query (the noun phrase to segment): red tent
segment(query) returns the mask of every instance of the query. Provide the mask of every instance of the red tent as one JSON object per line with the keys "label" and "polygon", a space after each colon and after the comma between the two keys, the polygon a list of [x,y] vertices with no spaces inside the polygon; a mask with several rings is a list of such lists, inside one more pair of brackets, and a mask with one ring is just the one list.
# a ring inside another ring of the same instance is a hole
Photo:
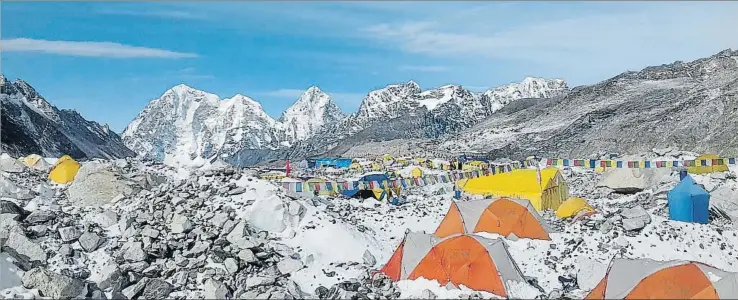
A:
{"label": "red tent", "polygon": [[286,176],[289,176],[289,174],[291,170],[290,162],[288,159],[286,162]]}

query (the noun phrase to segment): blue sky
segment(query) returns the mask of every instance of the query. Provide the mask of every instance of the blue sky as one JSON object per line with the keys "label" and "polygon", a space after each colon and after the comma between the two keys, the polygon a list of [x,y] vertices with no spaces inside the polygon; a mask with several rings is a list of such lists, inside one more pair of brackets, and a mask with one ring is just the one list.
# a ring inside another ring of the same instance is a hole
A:
{"label": "blue sky", "polygon": [[737,48],[738,3],[732,2],[316,2],[130,2],[124,3],[86,2],[5,2],[0,5],[2,42],[1,72],[11,79],[23,78],[57,107],[77,109],[86,118],[110,125],[115,131],[121,131],[150,100],[158,97],[170,87],[182,83],[226,97],[241,93],[260,101],[268,113],[277,118],[309,85],[317,85],[330,94],[344,111],[353,112],[368,91],[393,83],[415,80],[425,89],[448,84],[460,84],[478,91],[534,76],[565,79],[572,86],[599,82],[627,70],[638,70],[646,66],[705,57],[728,47]]}

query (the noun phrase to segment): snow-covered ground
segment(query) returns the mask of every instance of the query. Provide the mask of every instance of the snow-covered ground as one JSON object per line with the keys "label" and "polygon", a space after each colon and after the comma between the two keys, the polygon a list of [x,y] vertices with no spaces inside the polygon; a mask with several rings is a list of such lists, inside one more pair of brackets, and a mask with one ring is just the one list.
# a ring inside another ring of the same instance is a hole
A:
{"label": "snow-covered ground", "polygon": [[[67,186],[53,185],[54,193],[34,193],[34,200],[5,198],[28,211],[18,222],[0,219],[0,235],[9,232],[6,223],[24,229],[30,242],[39,246],[48,256],[41,266],[61,276],[99,283],[115,281],[115,269],[129,279],[119,290],[105,283],[101,289],[110,297],[117,293],[136,297],[158,295],[155,291],[165,290],[168,297],[206,298],[231,297],[263,298],[289,295],[303,297],[350,297],[362,292],[370,298],[428,298],[431,293],[439,298],[496,297],[490,293],[442,287],[437,281],[424,279],[398,281],[392,287],[376,288],[378,283],[369,274],[383,266],[394,252],[407,231],[433,232],[443,218],[452,200],[452,185],[443,183],[404,190],[407,202],[399,207],[372,199],[308,198],[293,199],[287,196],[278,183],[257,179],[255,172],[219,167],[187,171],[131,162],[124,164],[116,161],[109,169],[135,188],[133,193],[112,199],[98,208],[84,207],[69,200]],[[663,191],[676,184],[674,179],[632,195],[619,195],[595,185],[602,175],[586,169],[566,169],[564,173],[570,185],[571,194],[584,197],[599,212],[593,216],[575,221],[557,219],[551,212],[541,214],[557,232],[551,234],[551,240],[508,239],[491,234],[480,234],[504,239],[514,260],[532,285],[508,286],[510,296],[522,298],[562,295],[577,298],[585,296],[603,276],[608,263],[614,258],[649,258],[660,261],[676,259],[702,262],[726,271],[738,272],[738,238],[731,222],[717,221],[704,225],[667,220]],[[20,279],[24,273],[11,264],[8,254],[1,253],[2,297],[9,298],[43,294],[44,286],[21,287]],[[622,209],[643,206],[649,213],[651,221],[640,231],[625,230],[619,222]],[[44,174],[29,170],[23,175],[8,178],[18,186],[33,190],[46,181]],[[736,180],[719,176],[695,175],[695,179],[708,189],[722,186],[737,187]],[[166,176],[163,182],[139,180],[147,174]],[[102,240],[95,249],[88,250],[90,233]],[[87,232],[85,237],[71,236],[62,228],[74,228],[76,233]],[[575,279],[579,287],[567,288],[561,281]],[[136,247],[142,247],[145,256],[137,259]],[[46,220],[42,216],[50,211],[56,218]],[[614,222],[606,231],[605,222]],[[158,247],[169,250],[161,253]]]}

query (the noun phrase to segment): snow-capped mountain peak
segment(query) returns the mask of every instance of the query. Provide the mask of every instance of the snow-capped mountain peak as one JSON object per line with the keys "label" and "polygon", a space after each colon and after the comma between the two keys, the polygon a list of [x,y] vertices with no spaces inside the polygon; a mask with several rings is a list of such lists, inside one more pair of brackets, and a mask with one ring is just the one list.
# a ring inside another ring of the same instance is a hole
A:
{"label": "snow-capped mountain peak", "polygon": [[316,86],[311,86],[299,97],[295,103],[285,110],[279,120],[285,131],[285,135],[290,142],[303,140],[313,135],[325,126],[339,121],[345,117],[339,107],[333,103],[331,97]]}
{"label": "snow-capped mountain peak", "polygon": [[483,95],[490,104],[492,112],[497,111],[512,101],[527,98],[549,98],[561,94],[569,89],[565,81],[560,79],[548,79],[532,77],[526,77],[519,83],[512,83],[499,87],[487,90]]}

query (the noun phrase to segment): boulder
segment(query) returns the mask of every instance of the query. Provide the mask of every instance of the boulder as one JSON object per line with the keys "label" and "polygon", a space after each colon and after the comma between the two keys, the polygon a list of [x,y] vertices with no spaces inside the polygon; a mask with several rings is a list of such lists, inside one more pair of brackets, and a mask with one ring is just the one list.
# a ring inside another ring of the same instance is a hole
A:
{"label": "boulder", "polygon": [[638,230],[643,228],[651,222],[651,218],[648,212],[641,206],[636,206],[636,207],[628,209],[623,210],[620,214],[622,216],[623,228],[626,230]]}
{"label": "boulder", "polygon": [[376,263],[376,258],[370,253],[368,249],[364,252],[363,256],[363,260],[366,265],[370,266],[374,266]]}
{"label": "boulder", "polygon": [[55,299],[67,299],[77,297],[87,292],[86,284],[81,280],[58,274],[40,267],[37,267],[25,273],[22,278],[22,283],[25,288],[32,289],[38,289],[41,295],[45,297],[49,297]]}
{"label": "boulder", "polygon": [[169,226],[171,232],[176,234],[179,233],[186,233],[193,229],[193,224],[189,219],[188,217],[183,215],[175,214],[173,217],[171,222]]}
{"label": "boulder", "polygon": [[125,261],[136,263],[134,262],[141,262],[146,260],[148,256],[142,247],[142,242],[128,242],[122,247],[124,248],[123,257]]}
{"label": "boulder", "polygon": [[13,173],[21,173],[26,171],[27,167],[22,163],[20,161],[5,154],[0,155],[0,172]]}
{"label": "boulder", "polygon": [[719,216],[720,215],[727,217],[734,221],[738,221],[738,192],[735,188],[728,185],[722,185],[715,190],[710,193],[710,202],[709,200],[710,210],[719,212]]}
{"label": "boulder", "polygon": [[260,245],[252,239],[248,234],[247,230],[248,226],[245,221],[240,221],[226,237],[226,240],[239,249],[248,249],[256,247]]}
{"label": "boulder", "polygon": [[33,193],[29,190],[18,187],[15,183],[8,178],[5,177],[7,176],[0,171],[0,197],[12,198],[22,200],[28,200],[33,198]]}
{"label": "boulder", "polygon": [[644,169],[642,168],[613,168],[604,173],[601,180],[597,185],[597,187],[606,187],[611,189],[618,193],[628,194],[635,193],[654,187],[666,179],[670,179],[671,169],[659,168]]}
{"label": "boulder", "polygon": [[151,300],[160,299],[166,299],[171,292],[173,288],[171,284],[161,279],[152,279],[147,282],[145,287],[139,299],[153,299]]}
{"label": "boulder", "polygon": [[277,198],[270,198],[258,199],[252,206],[251,214],[249,216],[249,220],[251,225],[258,229],[276,233],[281,233],[287,228],[285,219],[290,216],[281,199]]}
{"label": "boulder", "polygon": [[299,270],[303,268],[304,267],[303,263],[299,260],[290,258],[287,258],[277,263],[277,267],[280,273],[283,274],[290,274]]}
{"label": "boulder", "polygon": [[28,239],[22,232],[14,231],[10,231],[7,240],[2,247],[2,252],[8,252],[11,256],[17,260],[17,264],[22,270],[27,271],[35,267],[41,266],[46,264],[47,255],[40,245],[37,244]]}
{"label": "boulder", "polygon": [[79,242],[81,247],[87,252],[91,252],[97,250],[100,245],[102,244],[103,240],[100,236],[95,233],[89,232],[84,232],[79,238]]}
{"label": "boulder", "polygon": [[62,241],[63,242],[68,243],[78,239],[81,235],[81,233],[77,228],[73,226],[68,226],[70,227],[63,227],[58,229],[59,234]]}
{"label": "boulder", "polygon": [[114,173],[110,171],[107,165],[100,163],[93,162],[83,164],[76,175],[74,181],[69,187],[67,191],[69,196],[69,200],[80,206],[96,207],[100,207],[111,202],[119,195],[128,195],[132,193],[133,189],[117,177]]}
{"label": "boulder", "polygon": [[211,279],[207,279],[205,282],[203,287],[205,299],[231,299],[231,293],[227,286],[222,282]]}
{"label": "boulder", "polygon": [[26,215],[26,213],[24,209],[23,209],[15,203],[10,201],[4,200],[0,200],[0,214],[13,214],[17,215],[22,216]]}
{"label": "boulder", "polygon": [[27,223],[32,224],[38,224],[46,222],[54,219],[56,215],[54,212],[50,211],[44,211],[36,210],[38,211],[34,211],[26,217],[24,221]]}

